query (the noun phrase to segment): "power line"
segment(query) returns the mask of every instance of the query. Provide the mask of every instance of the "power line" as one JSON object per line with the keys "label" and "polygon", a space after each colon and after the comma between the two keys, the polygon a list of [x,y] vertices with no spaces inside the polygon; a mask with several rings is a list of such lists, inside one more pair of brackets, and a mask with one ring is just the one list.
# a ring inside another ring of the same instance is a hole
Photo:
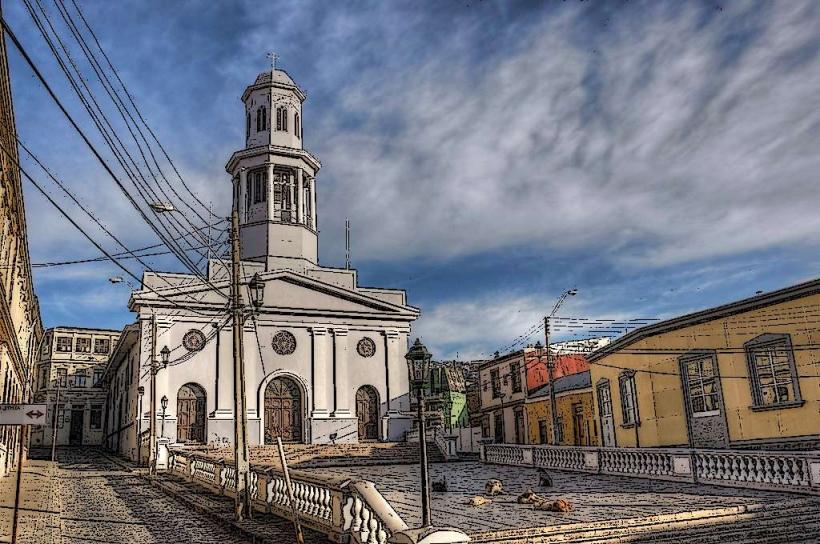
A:
{"label": "power line", "polygon": [[217,217],[197,196],[189,187],[154,132],[144,119],[131,94],[122,80],[110,59],[101,45],[93,29],[88,22],[76,1],[72,0],[72,4],[83,22],[118,82],[119,82],[125,94],[138,117],[160,149],[187,192],[214,217]]}
{"label": "power line", "polygon": [[[32,176],[18,164],[17,165],[20,171],[35,187],[78,231],[113,263],[130,277],[138,282],[142,281],[123,265],[112,255],[108,252],[97,242],[72,218],[68,214],[40,185]],[[144,287],[166,301],[175,306],[200,315],[209,315],[198,311],[190,307],[183,306],[177,302],[165,296],[161,293],[146,285]]]}
{"label": "power line", "polygon": [[[163,225],[161,215],[151,207],[143,193],[147,193],[156,200],[161,200],[149,185],[136,162],[123,143],[103,111],[77,65],[50,20],[39,0],[35,0],[50,30],[77,76],[76,80],[59,53],[43,23],[28,0],[23,0],[29,13],[61,69],[109,148],[125,173],[131,181],[139,190],[137,194],[153,213],[160,225]],[[168,245],[180,261],[194,273],[200,274],[180,246]],[[152,222],[151,226],[164,242],[168,243],[167,238],[163,238],[156,226]],[[180,233],[174,224],[176,217],[164,218]],[[80,90],[80,84],[85,89],[88,97]],[[126,192],[126,196],[133,201],[131,194]],[[140,212],[139,207],[133,202]]]}

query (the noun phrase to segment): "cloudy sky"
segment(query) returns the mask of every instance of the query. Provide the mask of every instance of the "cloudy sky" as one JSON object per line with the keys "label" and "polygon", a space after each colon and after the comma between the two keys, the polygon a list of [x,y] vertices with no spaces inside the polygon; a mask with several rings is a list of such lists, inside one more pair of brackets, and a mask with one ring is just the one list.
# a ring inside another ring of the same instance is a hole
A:
{"label": "cloudy sky", "polygon": [[[304,110],[305,145],[323,161],[318,187],[321,262],[335,267],[344,263],[344,218],[351,218],[353,263],[363,285],[404,288],[423,316],[414,328],[438,356],[479,357],[509,343],[539,320],[563,290],[576,286],[580,293],[565,305],[560,315],[590,317],[669,317],[818,277],[820,240],[820,3],[812,1],[750,2],[521,2],[484,0],[413,2],[103,2],[76,0],[145,117],[191,188],[222,217],[229,213],[230,183],[223,166],[231,153],[243,145],[244,122],[240,93],[268,64],[266,52],[277,51],[280,64],[309,95]],[[15,50],[9,51],[19,138],[130,248],[158,242],[55,107]],[[107,262],[37,269],[35,279],[46,324],[121,327],[135,317],[127,311],[128,288],[106,280],[123,273]],[[91,257],[100,254],[25,182],[32,261],[36,263]],[[104,146],[20,0],[3,2],[7,20],[66,105],[102,150]],[[78,220],[79,212],[28,159],[23,163]],[[41,0],[56,28],[80,55],[53,2]],[[167,256],[147,260],[159,270],[183,270],[182,265]],[[107,249],[119,250],[99,229],[91,232]]]}

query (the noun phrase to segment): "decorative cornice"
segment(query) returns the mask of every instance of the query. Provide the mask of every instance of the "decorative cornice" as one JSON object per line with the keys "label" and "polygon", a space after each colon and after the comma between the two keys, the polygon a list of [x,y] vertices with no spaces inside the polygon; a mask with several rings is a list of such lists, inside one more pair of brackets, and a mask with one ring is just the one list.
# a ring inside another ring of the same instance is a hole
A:
{"label": "decorative cornice", "polygon": [[257,156],[270,154],[300,159],[304,161],[313,168],[315,174],[321,167],[321,162],[313,155],[308,150],[274,145],[263,145],[250,148],[243,149],[233,153],[225,167],[227,173],[234,175],[239,161],[243,159]]}

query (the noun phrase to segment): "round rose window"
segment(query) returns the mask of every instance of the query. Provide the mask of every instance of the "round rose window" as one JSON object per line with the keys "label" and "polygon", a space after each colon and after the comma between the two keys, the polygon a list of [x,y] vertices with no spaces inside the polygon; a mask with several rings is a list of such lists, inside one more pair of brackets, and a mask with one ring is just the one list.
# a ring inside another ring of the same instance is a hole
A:
{"label": "round rose window", "polygon": [[280,331],[274,335],[272,342],[272,346],[275,352],[280,355],[288,355],[294,353],[296,346],[296,340],[293,334],[287,331]]}

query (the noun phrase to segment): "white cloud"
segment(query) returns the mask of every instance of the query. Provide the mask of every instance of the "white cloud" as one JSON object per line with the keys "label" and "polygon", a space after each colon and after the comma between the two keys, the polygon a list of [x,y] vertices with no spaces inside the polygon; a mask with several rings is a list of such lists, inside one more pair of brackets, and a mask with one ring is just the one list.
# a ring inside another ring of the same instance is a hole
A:
{"label": "white cloud", "polygon": [[[735,5],[703,26],[699,7],[648,7],[642,17],[614,15],[608,37],[582,44],[572,38],[583,10],[568,8],[542,22],[517,51],[477,68],[469,62],[470,30],[455,29],[447,46],[421,65],[401,72],[366,71],[340,91],[338,117],[330,117],[310,139],[320,141],[325,170],[320,194],[324,224],[342,224],[345,215],[353,218],[359,255],[387,259],[420,255],[450,257],[515,245],[537,245],[543,248],[609,248],[614,259],[636,265],[662,265],[779,246],[820,241],[820,186],[817,182],[820,159],[814,148],[820,125],[820,58],[817,54],[818,5],[806,1],[770,5],[772,13],[750,14]],[[760,26],[758,37],[732,36],[743,23]],[[734,61],[725,61],[729,47],[746,47]],[[785,59],[804,54],[804,65],[794,68]],[[354,127],[338,122],[347,116],[363,120]]]}

